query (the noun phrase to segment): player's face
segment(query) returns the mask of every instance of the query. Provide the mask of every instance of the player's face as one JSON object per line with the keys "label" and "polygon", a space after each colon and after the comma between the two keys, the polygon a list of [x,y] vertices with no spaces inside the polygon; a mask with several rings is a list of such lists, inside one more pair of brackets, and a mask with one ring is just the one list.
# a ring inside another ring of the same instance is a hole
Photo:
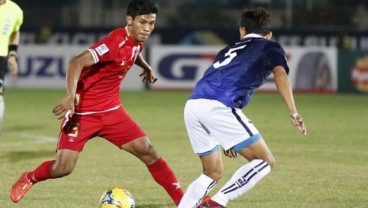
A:
{"label": "player's face", "polygon": [[[155,25],[156,19],[156,14],[148,14],[146,15],[140,15],[131,20],[132,21],[131,23],[130,34],[133,39],[138,42],[142,42],[146,41],[149,36],[153,30]],[[128,24],[129,26],[129,22],[128,20]]]}

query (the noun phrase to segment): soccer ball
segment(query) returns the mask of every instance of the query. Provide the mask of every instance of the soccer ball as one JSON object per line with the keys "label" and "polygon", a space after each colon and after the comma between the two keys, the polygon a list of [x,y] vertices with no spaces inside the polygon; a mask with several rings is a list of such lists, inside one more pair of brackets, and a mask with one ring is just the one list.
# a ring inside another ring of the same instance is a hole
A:
{"label": "soccer ball", "polygon": [[133,195],[128,191],[125,189],[117,187],[114,188],[110,189],[109,189],[103,193],[99,201],[100,208],[135,208],[135,203]]}

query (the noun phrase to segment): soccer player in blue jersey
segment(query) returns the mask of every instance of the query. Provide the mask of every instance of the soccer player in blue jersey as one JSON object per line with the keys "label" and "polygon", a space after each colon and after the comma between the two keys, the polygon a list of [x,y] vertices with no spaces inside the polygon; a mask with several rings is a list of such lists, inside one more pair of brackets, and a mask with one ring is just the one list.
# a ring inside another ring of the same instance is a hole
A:
{"label": "soccer player in blue jersey", "polygon": [[[263,8],[245,10],[241,15],[240,30],[241,40],[227,46],[219,52],[213,64],[208,68],[203,77],[196,85],[184,109],[184,118],[187,131],[193,150],[200,158],[203,168],[203,173],[190,184],[178,207],[183,208],[209,207],[216,208],[224,208],[230,200],[234,200],[251,189],[270,172],[275,163],[273,155],[259,132],[253,124],[243,113],[241,109],[247,105],[253,95],[255,90],[263,84],[272,72],[278,90],[286,104],[292,124],[304,135],[308,132],[296,108],[290,83],[288,77],[289,68],[285,56],[285,52],[279,43],[270,40],[272,36],[270,14]],[[220,179],[223,171],[223,164],[220,149],[221,145],[226,156],[235,157],[239,154],[249,161],[238,169],[231,178],[212,198],[207,195]]]}

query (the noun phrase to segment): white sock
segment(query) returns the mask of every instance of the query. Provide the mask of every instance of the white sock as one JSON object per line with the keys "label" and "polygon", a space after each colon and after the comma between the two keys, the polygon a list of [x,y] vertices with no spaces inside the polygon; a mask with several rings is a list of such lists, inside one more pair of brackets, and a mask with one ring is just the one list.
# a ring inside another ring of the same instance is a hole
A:
{"label": "white sock", "polygon": [[210,199],[220,204],[225,207],[230,200],[234,200],[254,187],[256,183],[257,183],[271,171],[270,167],[266,161],[258,159],[256,159],[241,167],[236,171],[232,177],[232,178]]}
{"label": "white sock", "polygon": [[3,119],[5,106],[4,101],[4,99],[2,95],[0,95],[0,129],[1,131],[1,126]]}
{"label": "white sock", "polygon": [[202,198],[208,194],[217,183],[217,182],[205,175],[203,174],[190,184],[185,193],[179,205],[178,204],[178,208],[197,208],[200,203]]}

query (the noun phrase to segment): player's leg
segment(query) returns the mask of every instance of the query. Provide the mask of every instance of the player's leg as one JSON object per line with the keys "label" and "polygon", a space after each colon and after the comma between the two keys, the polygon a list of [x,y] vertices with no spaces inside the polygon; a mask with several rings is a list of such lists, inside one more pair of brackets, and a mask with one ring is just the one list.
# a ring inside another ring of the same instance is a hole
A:
{"label": "player's leg", "polygon": [[69,174],[73,171],[77,161],[79,153],[78,151],[66,150],[59,150],[55,160],[46,161],[40,164],[35,170],[24,172],[18,180],[12,187],[10,196],[12,201],[16,203],[20,201],[33,185],[37,183],[48,179],[57,178],[65,176]]}
{"label": "player's leg", "polygon": [[203,173],[189,185],[178,208],[196,208],[200,203],[203,197],[204,197],[214,188],[217,183],[222,177],[223,167],[222,159],[219,146],[216,146],[214,149],[200,156],[201,164],[202,162]]}
{"label": "player's leg", "polygon": [[[5,108],[5,104],[3,94],[4,93],[0,92],[0,135],[2,131],[2,125],[4,114]],[[0,86],[2,81],[0,78]],[[0,88],[2,88],[1,86]],[[1,89],[0,91],[2,91]]]}
{"label": "player's leg", "polygon": [[[232,149],[250,161],[256,159],[261,159],[264,161],[252,162],[244,165],[237,170],[231,178],[212,199],[209,204],[214,206],[215,205],[225,207],[228,201],[234,199],[249,190],[252,184],[254,184],[270,172],[270,168],[268,162],[273,163],[273,157],[267,146],[264,142],[259,132],[253,124],[243,113],[240,109],[233,108],[229,108],[223,105],[213,102],[214,108],[216,112],[216,116],[214,116],[206,123],[209,130],[224,148],[226,150]],[[261,169],[257,168],[260,164],[265,167]],[[267,162],[261,163],[266,160]]]}
{"label": "player's leg", "polygon": [[99,134],[117,146],[134,155],[142,161],[146,165],[148,170],[156,182],[164,188],[177,206],[184,194],[174,173],[165,160],[158,153],[148,138],[138,125],[134,122],[123,108],[109,113],[103,118],[105,124],[104,128]]}
{"label": "player's leg", "polygon": [[3,95],[4,93],[5,76],[7,69],[7,63],[6,58],[2,57],[0,57],[0,132],[1,134],[2,125],[3,117],[4,119],[5,104]]}
{"label": "player's leg", "polygon": [[229,201],[237,198],[250,190],[261,180],[268,174],[269,174],[274,164],[274,159],[271,153],[263,139],[260,139],[248,147],[241,149],[238,153],[250,161],[250,162],[244,165],[237,170],[226,184],[212,197],[212,201],[225,207]]}
{"label": "player's leg", "polygon": [[49,179],[58,178],[66,176],[70,174],[74,169],[78,159],[79,153],[80,152],[66,149],[62,149],[57,151],[56,158],[55,160],[46,161],[44,162],[34,170],[28,172],[27,177],[32,183],[33,184]]}
{"label": "player's leg", "polygon": [[178,205],[183,195],[183,192],[177,179],[174,173],[167,163],[164,158],[160,156],[148,139],[148,137],[141,137],[136,139],[121,146],[121,148],[130,153],[134,155],[142,161],[142,162],[146,164],[148,170],[156,182],[162,186],[170,196],[176,205]]}
{"label": "player's leg", "polygon": [[[83,122],[83,121],[79,119],[79,116],[75,115],[70,119],[66,117],[62,123],[62,128],[57,146],[56,159],[43,162],[37,168],[32,171],[24,172],[18,180],[12,187],[10,196],[12,201],[16,203],[20,201],[33,185],[39,182],[44,181],[48,179],[59,178],[67,175],[71,173],[74,169],[78,159],[79,154],[82,150],[85,144],[92,135],[94,135],[94,131],[99,131],[95,128],[91,128],[91,126],[96,124],[93,119],[85,119],[90,122],[84,122],[84,126],[79,124]],[[78,129],[82,126],[86,129]],[[83,132],[83,134],[78,134],[79,131]]]}
{"label": "player's leg", "polygon": [[219,143],[211,136],[211,132],[208,128],[206,120],[210,115],[214,110],[207,100],[188,100],[185,106],[184,113],[184,120],[189,139],[194,152],[199,155],[202,165],[203,173],[189,185],[179,206],[179,208],[190,208],[197,207],[201,201],[203,197],[207,195],[220,179],[222,175],[223,169],[222,158],[221,156]]}

